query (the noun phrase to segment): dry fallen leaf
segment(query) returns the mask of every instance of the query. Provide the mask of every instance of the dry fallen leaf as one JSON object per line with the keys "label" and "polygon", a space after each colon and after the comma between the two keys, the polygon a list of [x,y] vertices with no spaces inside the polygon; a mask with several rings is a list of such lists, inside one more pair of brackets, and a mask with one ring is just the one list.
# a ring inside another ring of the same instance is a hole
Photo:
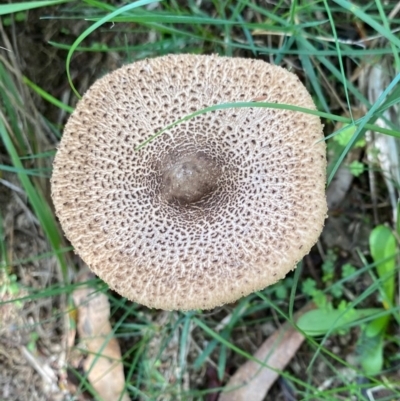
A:
{"label": "dry fallen leaf", "polygon": [[[225,387],[224,391],[220,396],[219,401],[262,401],[275,381],[279,377],[279,373],[271,369],[262,366],[255,361],[249,360],[239,368],[231,378]],[[304,336],[299,332],[289,323],[286,323],[264,342],[254,355],[259,361],[263,361],[270,367],[277,370],[283,370],[291,360],[304,340]],[[303,314],[313,308],[311,304],[306,306],[295,314],[295,322]]]}
{"label": "dry fallen leaf", "polygon": [[117,340],[113,337],[111,325],[109,321],[110,312],[110,308],[107,296],[89,287],[79,287],[73,294],[74,302],[78,310],[78,315],[77,330],[80,340],[85,344],[88,354],[83,366],[89,381],[98,394],[101,401],[128,401],[130,400],[124,389],[125,380],[121,358],[120,348]]}

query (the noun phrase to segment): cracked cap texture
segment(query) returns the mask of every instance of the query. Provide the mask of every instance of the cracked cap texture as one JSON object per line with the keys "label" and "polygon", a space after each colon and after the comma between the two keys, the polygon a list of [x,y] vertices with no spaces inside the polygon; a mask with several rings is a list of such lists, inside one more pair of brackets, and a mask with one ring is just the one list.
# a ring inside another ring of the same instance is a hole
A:
{"label": "cracked cap texture", "polygon": [[151,307],[169,310],[209,309],[235,300],[274,283],[286,275],[317,241],[326,218],[325,177],[326,160],[321,121],[317,116],[289,110],[255,107],[222,109],[202,114],[174,126],[137,151],[138,146],[165,127],[194,112],[209,106],[231,102],[256,101],[294,105],[315,110],[311,96],[296,76],[284,69],[258,60],[194,55],[170,55],[129,64],[97,80],[80,101],[67,123],[55,158],[52,179],[52,195],[57,215],[67,236],[85,263],[114,290],[129,299]]}

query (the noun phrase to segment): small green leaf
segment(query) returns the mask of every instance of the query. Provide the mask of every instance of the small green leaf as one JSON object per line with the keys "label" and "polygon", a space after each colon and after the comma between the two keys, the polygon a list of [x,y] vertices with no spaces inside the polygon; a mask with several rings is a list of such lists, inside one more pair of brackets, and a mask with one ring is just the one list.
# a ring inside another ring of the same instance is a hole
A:
{"label": "small green leaf", "polygon": [[280,300],[284,300],[288,298],[288,290],[282,283],[281,285],[277,285],[275,289],[275,296]]}
{"label": "small green leaf", "polygon": [[316,282],[314,279],[308,278],[304,280],[302,284],[302,290],[303,294],[311,296],[315,296],[314,295],[317,289],[316,288]]}
{"label": "small green leaf", "polygon": [[316,290],[316,291],[313,296],[313,300],[317,307],[323,311],[329,308],[330,307],[330,303],[328,301],[326,294],[321,290]]}
{"label": "small green leaf", "polygon": [[363,163],[356,160],[351,163],[350,162],[349,168],[352,175],[356,177],[360,176],[364,171],[365,167],[365,166]]}
{"label": "small green leaf", "polygon": [[[357,127],[353,125],[347,125],[349,126],[343,128],[338,134],[336,134],[333,138],[340,146],[345,147],[350,141],[357,129]],[[356,142],[354,146],[355,147],[364,147],[365,145],[365,140],[362,138]]]}
{"label": "small green leaf", "polygon": [[343,293],[343,288],[341,284],[335,284],[330,287],[329,291],[332,295],[333,297],[337,299],[342,297]]}
{"label": "small green leaf", "polygon": [[342,266],[342,273],[341,275],[343,279],[349,278],[351,276],[355,273],[356,273],[356,268],[352,265],[349,263],[347,263]]}

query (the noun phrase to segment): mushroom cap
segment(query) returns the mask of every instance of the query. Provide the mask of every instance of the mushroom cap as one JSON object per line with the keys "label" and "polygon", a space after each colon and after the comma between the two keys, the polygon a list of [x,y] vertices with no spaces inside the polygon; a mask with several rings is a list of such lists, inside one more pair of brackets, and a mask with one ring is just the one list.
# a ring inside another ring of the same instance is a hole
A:
{"label": "mushroom cap", "polygon": [[325,192],[326,155],[321,122],[317,116],[288,110],[256,107],[220,109],[202,114],[174,126],[139,150],[138,146],[165,127],[195,111],[221,103],[258,100],[316,109],[312,98],[296,76],[284,69],[259,60],[188,54],[165,56],[136,62],[118,69],[95,82],[79,102],[67,123],[55,158],[52,179],[52,195],[56,212],[67,237],[87,265],[114,290],[126,298],[151,307],[169,310],[209,309],[230,302],[275,283],[286,275],[316,242],[322,230],[327,211]]}

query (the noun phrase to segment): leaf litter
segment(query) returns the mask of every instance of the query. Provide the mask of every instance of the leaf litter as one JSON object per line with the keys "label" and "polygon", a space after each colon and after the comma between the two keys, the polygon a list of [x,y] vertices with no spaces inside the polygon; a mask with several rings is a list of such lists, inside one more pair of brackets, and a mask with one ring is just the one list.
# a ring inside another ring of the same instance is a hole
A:
{"label": "leaf litter", "polygon": [[[83,368],[88,380],[99,397],[103,401],[129,401],[130,399],[125,390],[125,380],[119,343],[115,337],[109,320],[110,316],[110,305],[106,294],[88,286],[80,286],[73,293],[72,297],[77,309],[77,332],[80,341],[87,355],[83,362]],[[89,280],[89,274],[81,274],[79,280],[81,282],[85,282]]]}

